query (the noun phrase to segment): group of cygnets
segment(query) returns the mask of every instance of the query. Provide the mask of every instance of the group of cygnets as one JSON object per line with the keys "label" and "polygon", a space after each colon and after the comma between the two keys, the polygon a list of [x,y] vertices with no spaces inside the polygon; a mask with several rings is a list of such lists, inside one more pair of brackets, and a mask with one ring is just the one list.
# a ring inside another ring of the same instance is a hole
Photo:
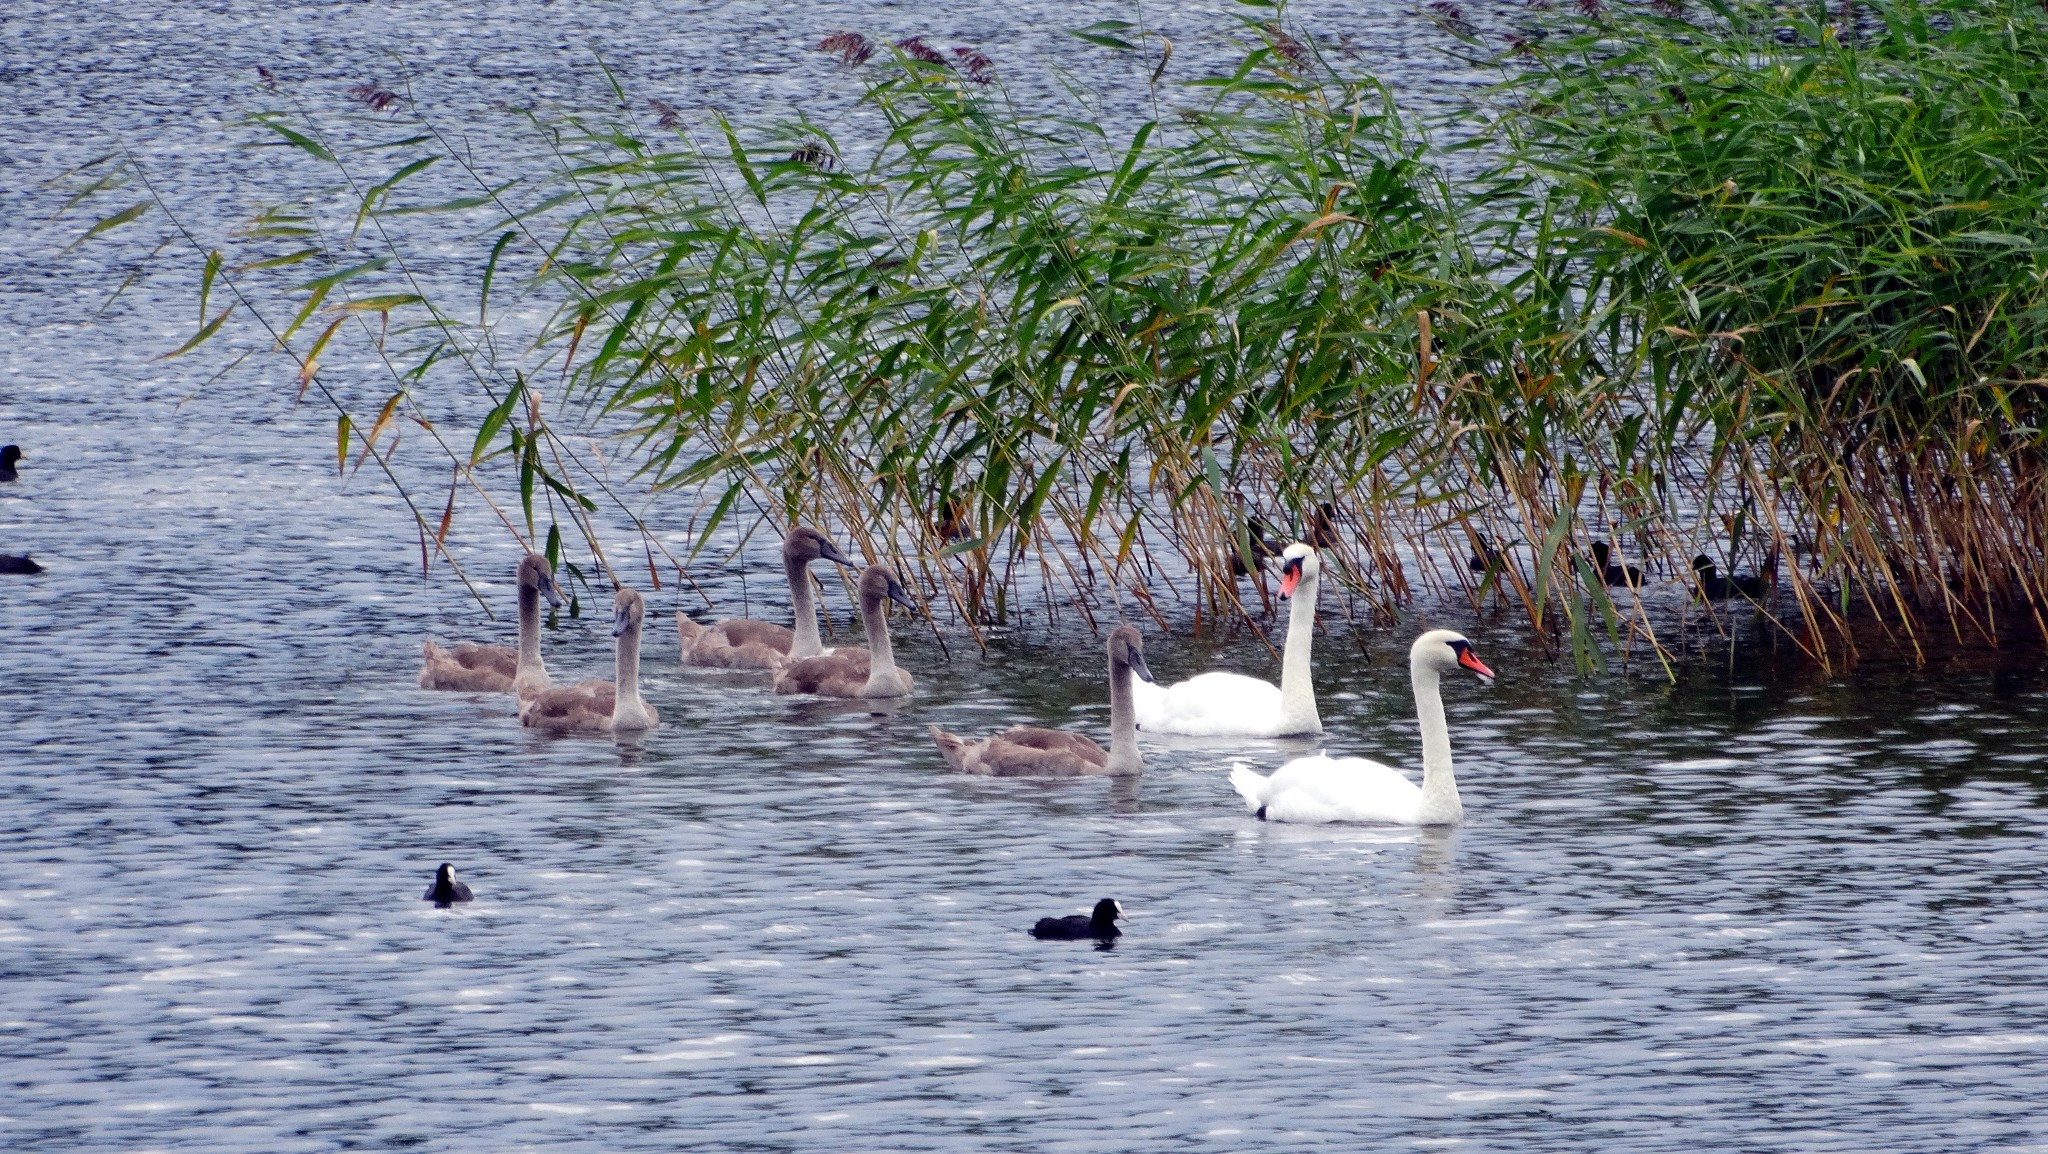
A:
{"label": "group of cygnets", "polygon": [[[1321,562],[1313,546],[1297,541],[1279,553],[1280,597],[1291,605],[1279,684],[1231,672],[1208,672],[1167,687],[1153,681],[1139,630],[1126,624],[1110,631],[1106,643],[1111,711],[1109,749],[1072,730],[1020,726],[974,741],[929,726],[936,747],[953,771],[983,776],[1056,778],[1139,774],[1143,768],[1137,731],[1204,737],[1285,737],[1321,735],[1310,663]],[[746,618],[703,624],[677,612],[683,666],[764,670],[776,693],[862,699],[900,698],[913,694],[913,677],[895,664],[888,627],[887,602],[916,608],[897,577],[885,564],[866,567],[857,584],[867,647],[823,646],[808,568],[817,560],[856,568],[824,534],[807,526],[790,531],[782,550],[794,617],[793,627]],[[1420,825],[1457,823],[1462,817],[1439,687],[1441,675],[1462,668],[1489,682],[1493,675],[1462,635],[1431,629],[1410,647],[1410,670],[1423,742],[1423,781],[1419,787],[1398,770],[1363,758],[1314,755],[1291,760],[1267,777],[1236,763],[1230,779],[1250,813],[1263,820],[1302,822],[1352,821]],[[522,725],[559,734],[647,730],[659,725],[658,713],[639,695],[638,674],[645,605],[639,593],[621,585],[614,598],[615,678],[553,685],[539,650],[541,601],[558,608],[565,602],[545,558],[530,553],[518,564],[518,642],[516,647],[425,642],[419,684],[426,689],[514,694]]]}

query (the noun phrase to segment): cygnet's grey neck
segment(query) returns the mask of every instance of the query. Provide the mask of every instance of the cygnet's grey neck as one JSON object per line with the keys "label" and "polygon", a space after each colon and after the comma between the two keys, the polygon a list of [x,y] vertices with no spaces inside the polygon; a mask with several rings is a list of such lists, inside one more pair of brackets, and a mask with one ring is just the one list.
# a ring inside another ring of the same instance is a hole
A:
{"label": "cygnet's grey neck", "polygon": [[863,595],[861,608],[870,656],[870,676],[862,692],[872,695],[897,695],[902,688],[893,659],[893,650],[888,627],[885,595]]}
{"label": "cygnet's grey neck", "polygon": [[1314,734],[1322,732],[1313,684],[1311,652],[1315,627],[1319,574],[1305,572],[1291,597],[1288,632],[1284,645],[1281,684],[1281,710],[1282,732],[1286,734]]}
{"label": "cygnet's grey neck", "polygon": [[630,623],[617,639],[614,682],[615,698],[614,718],[627,717],[638,720],[641,700],[638,684],[638,673],[642,627],[640,623]]}
{"label": "cygnet's grey neck", "polygon": [[1457,790],[1446,718],[1440,693],[1440,673],[1419,654],[1411,657],[1411,675],[1422,742],[1424,771],[1418,824],[1454,824],[1462,820],[1462,804]]}
{"label": "cygnet's grey neck", "polygon": [[1132,681],[1134,674],[1128,662],[1119,657],[1113,657],[1110,662],[1111,740],[1104,772],[1113,775],[1141,773],[1143,767],[1136,736],[1137,727]]}
{"label": "cygnet's grey neck", "polygon": [[785,555],[785,572],[791,592],[791,603],[793,615],[793,639],[789,656],[794,660],[819,655],[823,650],[808,561],[797,555]]}
{"label": "cygnet's grey neck", "polygon": [[516,679],[523,681],[536,677],[545,685],[546,674],[540,651],[540,591],[522,582],[518,590],[518,613],[517,668]]}

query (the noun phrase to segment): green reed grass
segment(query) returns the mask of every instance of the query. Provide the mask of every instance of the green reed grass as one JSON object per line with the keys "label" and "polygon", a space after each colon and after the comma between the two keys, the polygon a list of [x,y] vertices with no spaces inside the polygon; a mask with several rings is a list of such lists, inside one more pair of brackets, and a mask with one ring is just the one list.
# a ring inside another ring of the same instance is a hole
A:
{"label": "green reed grass", "polygon": [[[1176,78],[1166,42],[1129,25],[1096,25],[1082,38],[1150,72],[1157,117],[1119,133],[1082,106],[1020,108],[986,56],[840,34],[819,44],[846,68],[850,111],[769,125],[692,117],[621,91],[622,115],[527,115],[551,162],[540,172],[497,177],[402,93],[360,87],[351,110],[290,105],[251,120],[265,140],[338,179],[326,200],[280,202],[207,258],[196,347],[222,328],[205,294],[227,284],[297,358],[301,386],[366,398],[338,405],[338,460],[390,453],[403,422],[427,431],[454,466],[443,516],[416,511],[424,565],[468,486],[518,535],[560,553],[563,525],[617,571],[591,516],[604,504],[640,527],[650,579],[660,570],[631,488],[682,502],[699,543],[729,524],[828,523],[917,576],[974,631],[1032,596],[1083,614],[1137,611],[1255,618],[1229,563],[1250,561],[1260,524],[1322,540],[1354,608],[1385,620],[1419,596],[1511,605],[1588,668],[1613,644],[1666,657],[1681,648],[1635,591],[1603,588],[1584,556],[1588,541],[1616,533],[1659,579],[1704,549],[1726,564],[1785,558],[1782,622],[1821,660],[1853,643],[1859,610],[1911,635],[1931,611],[1991,637],[2017,613],[2042,626],[2040,421],[2043,313],[2042,13],[2017,4],[1876,3],[1841,12],[1724,4],[1691,16],[1587,6],[1533,16],[1498,56],[1452,5],[1434,6],[1455,47],[1502,69],[1502,83],[1436,136],[1486,160],[1453,169],[1376,81],[1321,53],[1276,7],[1244,23],[1242,64],[1228,75]],[[385,388],[329,390],[319,365],[344,347],[375,350]],[[437,291],[420,256],[455,236],[471,243],[466,292]],[[456,444],[434,413],[483,413]],[[1507,549],[1480,574],[1463,563],[1483,540]]]}

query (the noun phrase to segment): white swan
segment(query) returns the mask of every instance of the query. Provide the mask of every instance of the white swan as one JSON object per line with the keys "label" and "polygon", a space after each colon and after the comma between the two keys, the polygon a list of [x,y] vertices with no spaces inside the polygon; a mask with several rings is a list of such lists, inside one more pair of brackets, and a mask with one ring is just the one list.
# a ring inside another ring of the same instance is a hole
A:
{"label": "white swan", "polygon": [[1321,565],[1315,548],[1297,541],[1282,551],[1280,596],[1291,601],[1280,686],[1237,673],[1211,671],[1167,687],[1142,682],[1133,686],[1139,727],[1149,732],[1205,736],[1246,736],[1269,737],[1321,734],[1322,730],[1315,699],[1310,659]]}
{"label": "white swan", "polygon": [[1364,822],[1416,825],[1456,825],[1463,817],[1454,775],[1449,738],[1439,690],[1440,675],[1462,667],[1490,682],[1493,672],[1473,653],[1467,639],[1452,630],[1434,630],[1422,634],[1411,647],[1410,668],[1424,751],[1423,783],[1419,788],[1399,771],[1364,758],[1330,758],[1325,753],[1290,761],[1269,777],[1258,775],[1238,762],[1229,779],[1250,810],[1261,819],[1299,823]]}

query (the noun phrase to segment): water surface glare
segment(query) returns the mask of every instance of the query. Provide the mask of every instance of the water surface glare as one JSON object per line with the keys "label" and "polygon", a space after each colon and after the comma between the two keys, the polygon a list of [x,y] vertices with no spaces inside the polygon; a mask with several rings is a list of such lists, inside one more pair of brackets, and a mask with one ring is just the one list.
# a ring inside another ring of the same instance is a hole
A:
{"label": "water surface glare", "polygon": [[[420,638],[510,640],[442,576],[423,582],[402,510],[368,481],[333,477],[331,414],[292,407],[286,381],[214,385],[154,356],[188,335],[191,287],[149,281],[88,325],[126,266],[45,265],[63,240],[44,181],[102,148],[100,116],[141,109],[162,148],[226,156],[220,137],[186,140],[259,61],[361,80],[402,33],[424,81],[580,89],[560,64],[607,31],[594,6],[513,4],[526,23],[469,29],[468,7],[351,5],[191,5],[25,6],[6,12],[0,75],[20,110],[1,130],[0,437],[29,449],[21,483],[0,486],[0,551],[33,550],[51,573],[1,585],[0,1144],[15,1151],[648,1150],[2048,1150],[2047,683],[2026,654],[1913,671],[1874,660],[1853,678],[1572,679],[1527,647],[1514,624],[1458,620],[1501,680],[1446,683],[1468,825],[1455,830],[1272,826],[1249,819],[1224,781],[1233,755],[1266,769],[1318,742],[1143,742],[1150,769],[1136,786],[948,778],[924,724],[977,734],[1017,720],[1106,728],[1099,641],[1037,626],[980,655],[900,636],[920,696],[883,710],[767,697],[754,677],[677,670],[672,630],[649,628],[647,693],[669,724],[632,741],[538,738],[509,718],[509,701],[416,690]],[[730,97],[760,59],[804,60],[808,24],[897,29],[902,10],[870,3],[799,18],[786,6],[711,5],[700,21],[641,4],[613,63],[695,103]],[[1419,763],[1399,631],[1353,636],[1334,624],[1317,656],[1328,749]],[[952,38],[1053,54],[1058,30],[1128,9],[1024,4],[953,19]],[[1151,667],[1169,681],[1214,664],[1278,675],[1249,641],[1199,645],[1147,629]],[[1032,941],[1026,927],[1111,895],[1131,916],[1115,949]],[[559,620],[543,642],[557,677],[603,675],[611,638],[603,613]],[[1407,80],[1426,81],[1388,6],[1315,5],[1299,15],[1380,38]],[[510,607],[512,554],[469,521],[456,540],[495,605]],[[444,912],[419,899],[438,861],[453,861],[478,900]],[[801,70],[762,77],[769,99],[791,99],[810,82]],[[649,598],[656,623],[679,604],[668,589]]]}

